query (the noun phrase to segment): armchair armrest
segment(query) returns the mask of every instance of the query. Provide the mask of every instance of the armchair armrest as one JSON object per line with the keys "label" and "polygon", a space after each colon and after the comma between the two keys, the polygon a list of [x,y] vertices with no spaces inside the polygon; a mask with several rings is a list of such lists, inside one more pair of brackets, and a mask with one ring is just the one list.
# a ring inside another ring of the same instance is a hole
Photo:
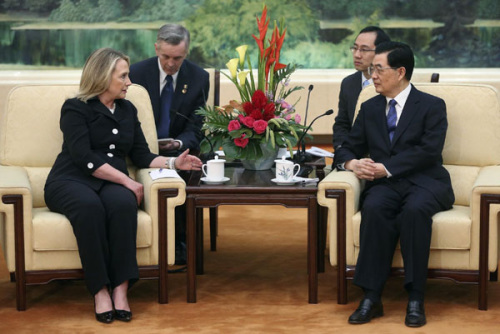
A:
{"label": "armchair armrest", "polygon": [[176,189],[178,192],[177,196],[174,196],[168,199],[169,203],[169,207],[175,208],[175,207],[183,204],[185,200],[185,181],[181,178],[164,178],[153,180],[150,176],[149,172],[155,170],[154,168],[139,169],[136,174],[136,180],[144,185],[144,199],[143,203],[145,211],[152,215],[152,207],[157,205],[158,197],[158,190],[163,189]]}
{"label": "armchair armrest", "polygon": [[[346,243],[353,243],[352,218],[355,213],[359,211],[359,203],[360,195],[364,187],[364,182],[358,179],[353,172],[335,170],[328,174],[318,185],[318,203],[323,206],[328,207],[328,226],[330,245],[330,261],[332,265],[337,265],[338,248],[346,249]],[[338,260],[344,262],[345,266],[345,258]]]}
{"label": "armchair armrest", "polygon": [[[185,202],[185,181],[181,178],[164,178],[153,180],[150,176],[149,171],[155,170],[151,168],[137,170],[136,180],[144,185],[144,194],[143,207],[153,220],[153,240],[154,246],[159,248],[159,256],[163,256],[163,254],[168,254],[168,264],[174,264],[175,260],[175,207],[181,205]],[[167,240],[166,244],[158,241],[166,236]]]}
{"label": "armchair armrest", "polygon": [[0,166],[0,199],[0,214],[4,213],[5,234],[0,242],[3,246],[3,249],[7,265],[10,272],[14,271],[16,252],[16,234],[25,236],[18,238],[19,242],[17,246],[22,255],[23,261],[16,264],[24,269],[24,251],[25,247],[31,247],[31,244],[23,242],[27,238],[31,239],[31,224],[23,222],[30,222],[32,213],[32,191],[29,179],[26,171],[23,167],[13,166]]}
{"label": "armchair armrest", "polygon": [[31,187],[28,176],[25,169],[23,167],[13,166],[0,166],[0,175],[2,175],[2,178],[0,178],[0,191],[2,194],[20,194],[26,189],[31,192]]}
{"label": "armchair armrest", "polygon": [[[480,240],[480,245],[472,245],[472,249],[479,251],[480,247],[484,247],[483,243],[487,242],[488,246],[484,251],[488,251],[488,268],[490,272],[496,271],[498,267],[499,253],[498,241],[499,223],[498,219],[500,212],[500,166],[488,166],[481,169],[473,186],[471,197],[472,233],[472,240]],[[479,237],[481,233],[481,224],[484,224],[487,240]]]}

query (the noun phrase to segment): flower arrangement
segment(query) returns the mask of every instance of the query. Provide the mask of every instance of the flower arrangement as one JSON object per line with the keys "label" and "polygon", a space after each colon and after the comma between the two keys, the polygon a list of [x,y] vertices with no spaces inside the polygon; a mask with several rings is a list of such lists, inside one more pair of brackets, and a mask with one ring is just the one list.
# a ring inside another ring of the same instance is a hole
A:
{"label": "flower arrangement", "polygon": [[[293,156],[293,147],[297,145],[298,137],[304,130],[304,126],[300,124],[300,115],[294,114],[297,101],[292,105],[285,100],[293,92],[304,87],[289,87],[290,76],[296,70],[296,65],[292,64],[285,65],[279,62],[282,48],[286,33],[283,18],[279,25],[275,24],[270,40],[266,41],[270,19],[267,19],[267,9],[265,5],[261,17],[257,17],[257,23],[259,32],[258,36],[252,35],[259,48],[257,78],[254,77],[250,60],[247,54],[248,45],[242,45],[235,49],[240,57],[232,59],[226,64],[230,74],[223,73],[237,88],[242,102],[231,100],[228,105],[221,107],[214,107],[206,106],[198,110],[198,114],[204,117],[204,124],[202,128],[209,140],[205,139],[201,142],[201,153],[209,152],[212,146],[216,148],[222,147],[227,158],[250,160],[261,158],[265,149],[272,149],[276,152],[278,147],[287,147]],[[249,68],[245,70],[245,62]]]}

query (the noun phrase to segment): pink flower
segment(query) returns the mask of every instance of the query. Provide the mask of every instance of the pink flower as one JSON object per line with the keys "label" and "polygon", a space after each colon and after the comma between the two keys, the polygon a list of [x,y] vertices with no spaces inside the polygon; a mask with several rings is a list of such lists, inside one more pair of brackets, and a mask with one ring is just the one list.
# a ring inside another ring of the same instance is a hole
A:
{"label": "pink flower", "polygon": [[266,121],[262,120],[256,120],[253,124],[255,132],[258,134],[261,134],[266,131],[268,124]]}
{"label": "pink flower", "polygon": [[301,118],[299,114],[296,114],[295,117],[295,121],[298,125],[301,121]]}
{"label": "pink flower", "polygon": [[287,114],[284,118],[288,121],[291,120],[291,114]]}
{"label": "pink flower", "polygon": [[285,101],[282,101],[281,103],[281,107],[284,109],[290,109],[291,107],[291,105]]}
{"label": "pink flower", "polygon": [[239,138],[235,138],[234,141],[235,145],[240,147],[245,148],[247,145],[249,141],[249,139],[244,137],[246,137],[246,135],[245,134],[241,134],[243,135]]}
{"label": "pink flower", "polygon": [[241,124],[236,120],[231,120],[228,125],[228,129],[230,132],[233,131],[237,130],[241,128]]}
{"label": "pink flower", "polygon": [[244,125],[249,128],[253,128],[253,124],[255,120],[254,118],[250,116],[246,116],[246,117],[242,115],[239,115],[239,121]]}

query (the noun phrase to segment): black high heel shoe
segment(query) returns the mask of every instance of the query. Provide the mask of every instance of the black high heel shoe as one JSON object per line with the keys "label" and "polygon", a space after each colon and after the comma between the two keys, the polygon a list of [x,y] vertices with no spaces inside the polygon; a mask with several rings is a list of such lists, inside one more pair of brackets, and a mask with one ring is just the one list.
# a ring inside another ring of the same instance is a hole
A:
{"label": "black high heel shoe", "polygon": [[[109,324],[113,322],[114,318],[114,312],[112,309],[111,311],[107,311],[102,313],[99,313],[95,312],[95,316],[96,320],[102,323]],[[95,299],[94,301],[94,312],[95,310]]]}
{"label": "black high heel shoe", "polygon": [[116,309],[115,306],[113,299],[112,301],[113,308],[115,311],[114,318],[117,320],[125,322],[127,322],[131,321],[132,317],[132,312],[130,311]]}
{"label": "black high heel shoe", "polygon": [[121,310],[115,309],[115,313],[114,318],[117,320],[127,322],[131,321],[132,317],[132,313],[131,311]]}

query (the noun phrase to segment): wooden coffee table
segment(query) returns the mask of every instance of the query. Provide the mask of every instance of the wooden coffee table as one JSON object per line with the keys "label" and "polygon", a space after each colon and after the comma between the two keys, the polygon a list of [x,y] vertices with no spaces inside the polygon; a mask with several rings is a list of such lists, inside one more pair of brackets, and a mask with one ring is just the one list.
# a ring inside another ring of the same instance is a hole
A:
{"label": "wooden coffee table", "polygon": [[225,183],[217,185],[206,184],[200,181],[201,172],[193,172],[186,187],[187,233],[187,302],[196,303],[196,273],[203,273],[203,249],[201,241],[203,237],[203,208],[216,208],[221,205],[274,205],[278,204],[292,208],[308,208],[307,231],[308,282],[309,296],[309,303],[317,303],[318,285],[318,256],[323,262],[325,257],[318,253],[319,228],[318,217],[317,184],[309,185],[297,184],[284,186],[275,184],[271,181],[275,176],[274,170],[260,171],[252,171],[239,167],[225,167],[225,176],[231,179]]}

